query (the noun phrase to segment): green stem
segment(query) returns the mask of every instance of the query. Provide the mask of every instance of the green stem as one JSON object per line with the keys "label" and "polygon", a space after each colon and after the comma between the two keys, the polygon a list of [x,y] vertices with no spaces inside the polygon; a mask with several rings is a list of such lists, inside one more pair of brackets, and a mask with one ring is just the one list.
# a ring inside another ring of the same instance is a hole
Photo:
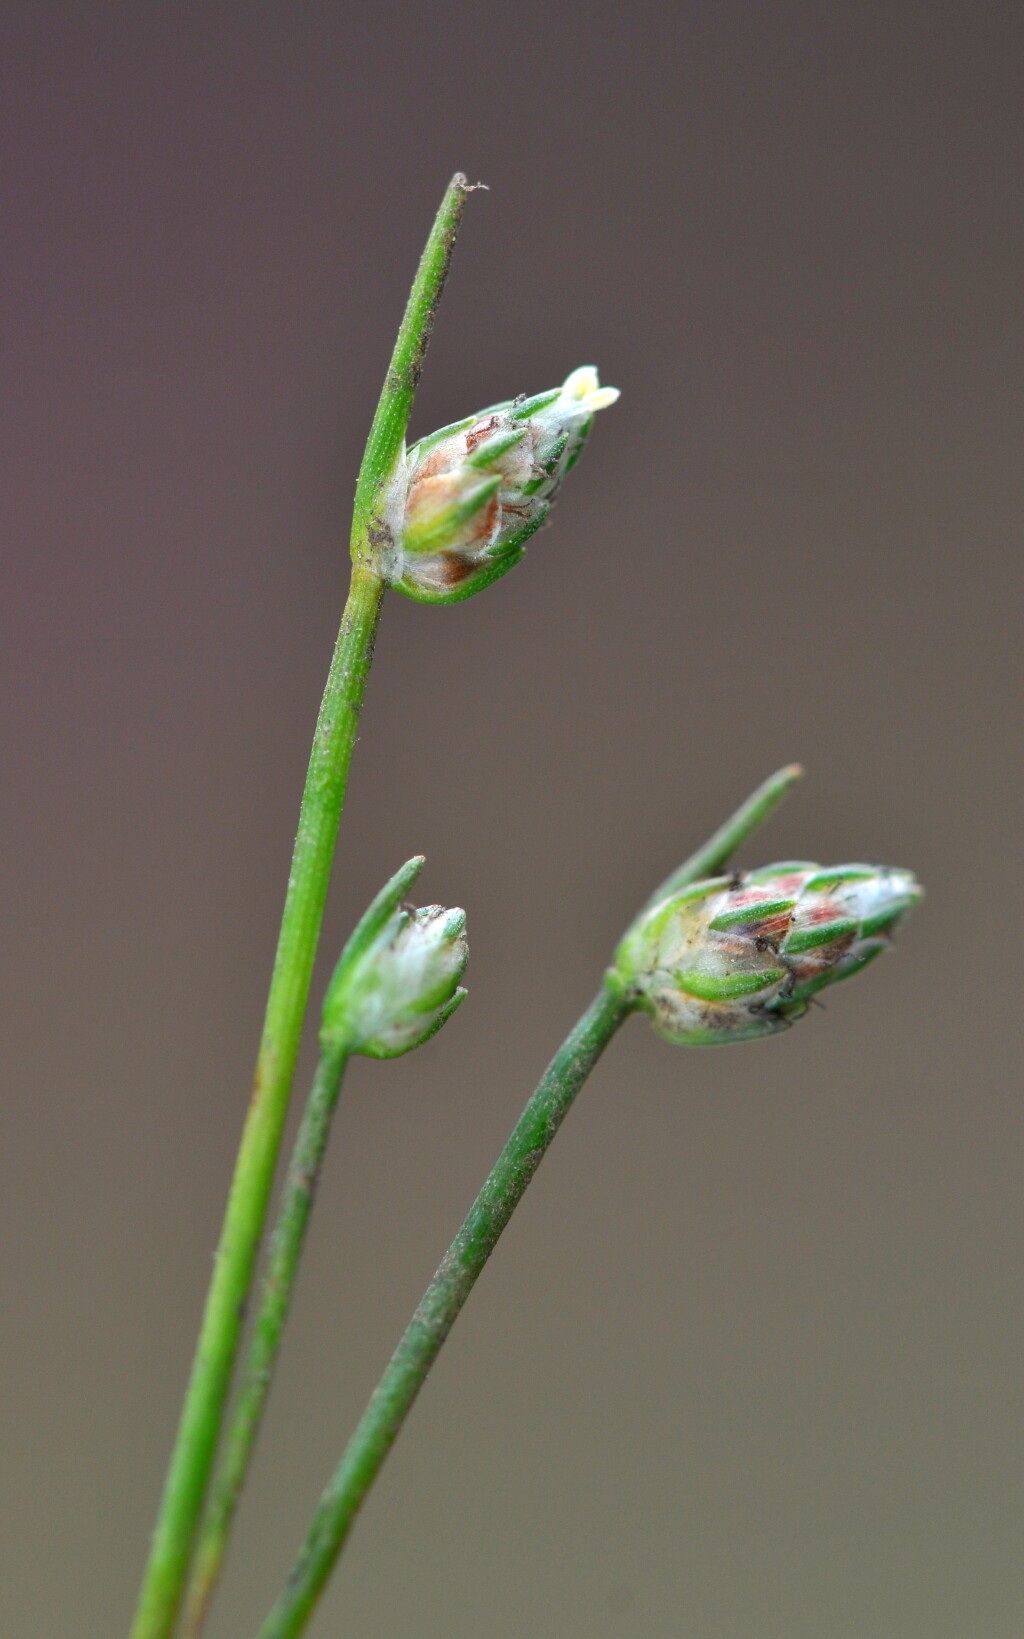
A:
{"label": "green stem", "polygon": [[134,1623],[130,1639],[164,1639],[172,1632],[191,1547],[217,1441],[280,1144],[331,867],[350,760],[381,608],[383,585],[369,570],[353,567],[351,587],[320,712],[305,787],[251,1100],[248,1108],[196,1352]]}
{"label": "green stem", "polygon": [[335,1473],[321,1497],[305,1541],[282,1596],[260,1632],[260,1639],[289,1639],[302,1632],[346,1538],[356,1514],[401,1427],[430,1368],[486,1262],[586,1078],[628,1012],[628,1005],[611,985],[603,986],[553,1059],[442,1262],[391,1359]]}
{"label": "green stem", "polygon": [[472,191],[464,175],[454,174],[439,209],[410,294],[384,386],[372,424],[357,483],[353,518],[352,549],[354,559],[376,559],[379,551],[390,547],[380,505],[403,443],[434,320],[446,280],[467,194]]}
{"label": "green stem", "polygon": [[347,1047],[326,1043],[323,1049],[292,1153],[275,1230],[272,1237],[260,1304],[238,1394],[214,1477],[186,1593],[184,1639],[198,1639],[218,1581],[236,1508],[242,1491],[270,1385],[332,1120],[348,1058]]}
{"label": "green stem", "polygon": [[[285,1588],[261,1630],[258,1639],[293,1639],[302,1633],[344,1544],[359,1509],[476,1280],[590,1071],[632,1007],[610,972],[600,990],[555,1055],[442,1262],[384,1372],[338,1466],[321,1497]],[[788,794],[803,772],[794,764],[771,777],[671,876],[656,897],[721,870],[732,854]]]}
{"label": "green stem", "polygon": [[718,874],[740,846],[774,811],[802,778],[804,770],[800,764],[790,764],[770,775],[708,840],[663,881],[647,902],[644,911],[689,884]]}
{"label": "green stem", "polygon": [[221,1423],[281,1139],[356,732],[380,614],[385,583],[374,567],[386,546],[386,527],[376,511],[401,450],[415,386],[447,271],[468,184],[460,174],[449,185],[436,218],[411,291],[360,470],[353,519],[351,585],[320,712],[307,775],[254,1082],[192,1370],[131,1633],[131,1639],[167,1639],[173,1629]]}

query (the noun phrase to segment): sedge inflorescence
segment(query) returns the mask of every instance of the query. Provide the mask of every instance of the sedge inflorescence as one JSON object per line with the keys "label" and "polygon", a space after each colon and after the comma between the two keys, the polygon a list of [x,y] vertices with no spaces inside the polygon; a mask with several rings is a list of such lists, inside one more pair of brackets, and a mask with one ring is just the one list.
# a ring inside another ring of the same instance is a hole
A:
{"label": "sedge inflorescence", "polygon": [[390,584],[417,601],[437,603],[460,601],[484,588],[520,561],[526,542],[545,521],[559,486],[580,455],[597,411],[617,401],[618,389],[600,386],[596,368],[585,366],[573,371],[560,388],[498,404],[434,433],[410,447],[396,475],[392,497],[390,531],[397,551]]}
{"label": "sedge inflorescence", "polygon": [[807,862],[787,862],[700,882],[668,897],[642,914],[620,947],[615,970],[641,1008],[649,1013],[658,1032],[671,1041],[691,1045],[727,1043],[778,1032],[805,1013],[813,996],[826,986],[857,973],[889,947],[896,924],[923,892],[910,871],[859,864],[823,868]]}

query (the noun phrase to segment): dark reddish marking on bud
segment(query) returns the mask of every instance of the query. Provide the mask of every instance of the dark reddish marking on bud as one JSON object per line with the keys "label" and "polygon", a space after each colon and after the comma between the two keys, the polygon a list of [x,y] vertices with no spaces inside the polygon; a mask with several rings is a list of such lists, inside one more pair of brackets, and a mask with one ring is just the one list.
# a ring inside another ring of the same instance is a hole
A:
{"label": "dark reddish marking on bud", "polygon": [[492,416],[484,421],[477,423],[466,435],[466,454],[472,453],[476,446],[492,433],[499,426],[499,417]]}
{"label": "dark reddish marking on bud", "polygon": [[440,579],[446,587],[456,587],[466,580],[474,570],[475,566],[471,559],[454,554],[445,554],[438,565]]}
{"label": "dark reddish marking on bud", "polygon": [[755,906],[759,903],[768,903],[777,896],[768,889],[755,885],[741,892],[736,892],[734,904],[737,909],[747,906]]}
{"label": "dark reddish marking on bud", "polygon": [[435,476],[443,472],[450,464],[450,455],[446,452],[444,442],[425,457],[415,470],[415,475],[413,487],[422,479]]}
{"label": "dark reddish marking on bud", "polygon": [[758,937],[766,939],[770,943],[774,940],[782,939],[789,930],[792,920],[792,911],[783,911],[761,920],[755,924],[758,930]]}
{"label": "dark reddish marking on bud", "polygon": [[843,908],[834,901],[826,899],[820,905],[811,907],[803,919],[811,926],[832,922],[845,915]]}
{"label": "dark reddish marking on bud", "polygon": [[777,890],[781,894],[786,894],[794,896],[800,892],[806,879],[806,874],[789,873],[773,880],[773,890]]}

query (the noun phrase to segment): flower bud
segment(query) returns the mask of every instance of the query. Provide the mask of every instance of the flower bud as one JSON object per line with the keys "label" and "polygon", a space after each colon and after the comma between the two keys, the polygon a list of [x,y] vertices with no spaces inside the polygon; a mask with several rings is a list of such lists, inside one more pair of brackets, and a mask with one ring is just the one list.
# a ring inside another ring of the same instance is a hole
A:
{"label": "flower bud", "polygon": [[623,942],[616,959],[617,974],[662,1035],[673,1042],[694,1045],[739,1041],[781,1030],[807,1011],[811,997],[825,986],[861,970],[891,943],[890,935],[901,916],[921,897],[922,890],[910,871],[859,865],[824,868],[804,862],[790,862],[700,882],[671,895],[641,915]]}
{"label": "flower bud", "polygon": [[561,388],[500,404],[424,438],[408,450],[393,485],[388,521],[395,547],[390,583],[414,600],[436,603],[459,602],[503,575],[521,559],[526,541],[544,523],[559,485],[580,454],[596,411],[616,402],[618,389],[600,387],[596,368],[583,367],[573,372]]}
{"label": "flower bud", "polygon": [[324,1004],[321,1039],[378,1059],[399,1056],[424,1042],[439,1029],[467,994],[459,983],[468,961],[464,911],[435,905],[409,910],[400,903],[423,867],[423,856],[416,856],[395,875],[371,904],[346,946],[329,985]]}

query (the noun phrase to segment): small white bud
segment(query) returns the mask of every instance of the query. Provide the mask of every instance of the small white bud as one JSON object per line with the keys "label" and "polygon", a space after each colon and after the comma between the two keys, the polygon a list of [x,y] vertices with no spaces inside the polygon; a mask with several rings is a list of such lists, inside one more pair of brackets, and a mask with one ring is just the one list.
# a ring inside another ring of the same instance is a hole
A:
{"label": "small white bud", "polygon": [[322,1039],[345,1044],[349,1051],[381,1058],[398,1056],[421,1044],[436,1032],[466,996],[459,983],[468,961],[464,911],[435,905],[409,910],[399,903],[423,866],[422,856],[403,867],[375,900],[347,944],[328,988],[323,1010]]}

